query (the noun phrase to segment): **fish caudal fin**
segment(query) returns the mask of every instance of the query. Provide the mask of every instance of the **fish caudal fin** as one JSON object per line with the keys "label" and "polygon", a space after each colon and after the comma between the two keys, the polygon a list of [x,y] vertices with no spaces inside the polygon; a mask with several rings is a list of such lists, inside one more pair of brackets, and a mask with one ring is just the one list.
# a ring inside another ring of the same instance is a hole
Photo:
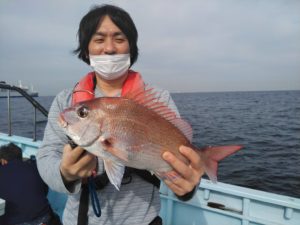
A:
{"label": "fish caudal fin", "polygon": [[104,161],[104,165],[106,173],[111,183],[115,186],[118,191],[120,188],[124,173],[125,169],[124,165],[118,164],[111,160],[105,159]]}
{"label": "fish caudal fin", "polygon": [[211,181],[215,183],[217,182],[217,178],[218,162],[230,155],[234,153],[242,148],[242,146],[233,145],[231,146],[211,146],[200,149],[200,156],[204,165],[204,169],[206,174],[207,174]]}

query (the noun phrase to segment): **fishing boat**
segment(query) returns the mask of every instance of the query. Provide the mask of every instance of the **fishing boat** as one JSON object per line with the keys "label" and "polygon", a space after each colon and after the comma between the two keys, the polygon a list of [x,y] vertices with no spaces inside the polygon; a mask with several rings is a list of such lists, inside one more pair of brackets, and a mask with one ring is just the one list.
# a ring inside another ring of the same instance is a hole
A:
{"label": "fishing boat", "polygon": [[[22,84],[21,80],[19,80],[18,85],[15,86],[7,84],[5,81],[0,81],[0,93],[0,98],[6,98],[9,94],[9,97],[23,97],[23,95],[17,90],[21,90],[21,92],[24,92],[28,95],[32,97],[38,97],[38,92],[34,90],[34,88],[32,85],[29,89],[29,87]],[[2,88],[1,87],[2,86],[8,86],[12,87],[10,89]]]}
{"label": "fishing boat", "polygon": [[[160,189],[161,207],[160,216],[162,217],[164,225],[234,225],[300,225],[300,198],[291,197],[272,193],[219,182],[215,184],[208,180],[202,179],[195,195],[192,199],[186,202],[181,201],[162,183]],[[12,142],[19,146],[23,151],[23,157],[29,157],[36,154],[41,143],[41,140],[36,140],[35,129],[34,130],[33,138],[24,137],[13,135],[10,130],[6,133],[0,132],[0,146]],[[50,202],[55,212],[62,216],[67,197],[65,194],[55,192],[50,190],[48,196]],[[35,111],[38,110],[47,117],[48,112],[33,98],[26,98],[35,107]],[[5,214],[5,199],[0,199],[0,215]]]}

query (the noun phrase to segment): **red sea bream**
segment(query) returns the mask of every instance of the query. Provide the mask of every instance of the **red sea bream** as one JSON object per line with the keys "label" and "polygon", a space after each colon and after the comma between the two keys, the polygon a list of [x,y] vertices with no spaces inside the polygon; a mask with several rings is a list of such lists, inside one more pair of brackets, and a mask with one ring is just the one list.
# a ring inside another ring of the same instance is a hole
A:
{"label": "red sea bream", "polygon": [[191,147],[199,153],[204,170],[211,180],[216,181],[217,169],[218,162],[227,156],[239,150],[242,146],[223,146],[200,149],[192,145],[192,129],[190,125],[182,119],[178,117],[175,113],[157,99],[156,94],[150,88],[146,90],[128,94],[122,97],[101,97],[79,103],[63,111],[60,116],[59,121],[60,125],[64,128],[68,136],[72,138],[74,142],[93,154],[103,159],[106,172],[111,183],[118,189],[121,183],[125,166],[148,170],[162,178],[168,177],[167,174],[173,170],[168,163],[162,159],[162,155],[165,151],[169,151],[186,163],[188,163],[187,159],[180,154],[179,147],[183,145]]}

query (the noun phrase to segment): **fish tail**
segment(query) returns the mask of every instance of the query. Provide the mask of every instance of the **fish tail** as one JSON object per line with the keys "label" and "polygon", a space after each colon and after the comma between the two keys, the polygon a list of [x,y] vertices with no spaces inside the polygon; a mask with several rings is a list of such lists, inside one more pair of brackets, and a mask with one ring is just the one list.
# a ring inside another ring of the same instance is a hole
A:
{"label": "fish tail", "polygon": [[204,167],[205,172],[208,176],[212,182],[216,183],[217,182],[217,178],[218,162],[230,155],[234,153],[242,148],[242,146],[234,145],[230,145],[232,146],[211,146],[199,149],[199,153]]}

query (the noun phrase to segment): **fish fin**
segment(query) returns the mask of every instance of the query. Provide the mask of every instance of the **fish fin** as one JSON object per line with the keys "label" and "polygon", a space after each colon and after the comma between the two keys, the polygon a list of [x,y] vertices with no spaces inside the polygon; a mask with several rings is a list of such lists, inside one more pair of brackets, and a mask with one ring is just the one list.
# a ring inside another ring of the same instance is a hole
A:
{"label": "fish fin", "polygon": [[217,178],[218,162],[230,155],[234,153],[242,148],[242,146],[234,145],[230,146],[211,146],[200,149],[198,149],[199,154],[204,165],[204,168],[205,172],[213,183],[217,183]]}
{"label": "fish fin", "polygon": [[170,171],[164,172],[156,172],[155,175],[159,178],[163,180],[168,180],[173,181],[177,179],[183,177],[175,171],[173,170]]}
{"label": "fish fin", "polygon": [[185,136],[190,142],[192,142],[193,132],[191,125],[189,123],[182,119],[177,117],[177,118],[172,119],[170,122],[176,126]]}
{"label": "fish fin", "polygon": [[128,93],[122,97],[127,98],[132,100],[139,104],[144,106],[156,113],[171,123],[179,129],[191,143],[192,140],[193,132],[192,133],[192,128],[189,123],[184,120],[178,116],[175,112],[166,105],[166,103],[160,101],[160,94],[157,92],[153,90],[155,89],[150,87],[146,85],[144,90],[139,89],[139,90]]}
{"label": "fish fin", "polygon": [[119,164],[111,160],[105,159],[104,161],[104,165],[106,173],[111,183],[115,186],[117,190],[119,190],[121,185],[125,169],[124,165]]}
{"label": "fish fin", "polygon": [[128,156],[128,152],[124,151],[118,149],[113,147],[109,147],[107,150],[113,155],[122,160],[126,162],[128,162],[129,161]]}
{"label": "fish fin", "polygon": [[164,173],[162,172],[158,172],[158,171],[154,173],[156,176],[157,178],[158,176],[158,178],[163,180],[164,178]]}
{"label": "fish fin", "polygon": [[108,138],[103,135],[99,139],[104,149],[109,152],[113,155],[124,161],[128,162],[128,152],[124,151],[121,150],[115,147],[115,143],[116,143],[114,139],[112,138]]}

